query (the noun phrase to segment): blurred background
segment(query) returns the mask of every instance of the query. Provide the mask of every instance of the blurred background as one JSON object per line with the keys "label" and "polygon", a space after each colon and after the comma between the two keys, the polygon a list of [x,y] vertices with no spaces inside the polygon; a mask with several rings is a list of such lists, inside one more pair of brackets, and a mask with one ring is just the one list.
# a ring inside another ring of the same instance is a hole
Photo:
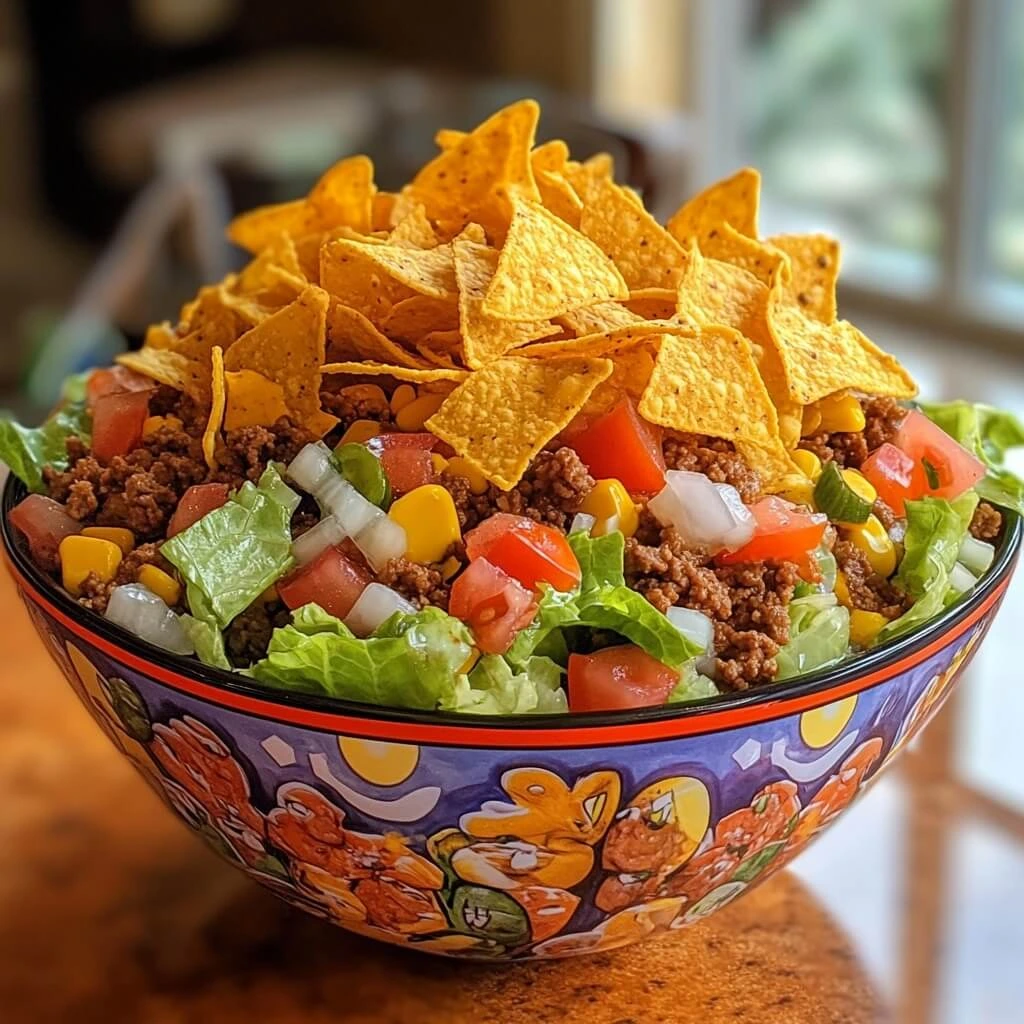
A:
{"label": "blurred background", "polygon": [[[382,188],[399,186],[432,152],[437,127],[467,128],[512,98],[535,94],[544,106],[542,137],[563,136],[579,157],[604,148],[659,214],[666,215],[694,190],[748,162],[764,173],[763,232],[821,229],[844,240],[841,311],[909,363],[926,393],[936,398],[965,396],[1024,412],[1024,3],[1002,0],[454,0],[417,5],[391,0],[316,3],[305,0],[0,0],[0,404],[28,417],[50,407],[64,374],[93,364],[139,339],[147,322],[171,316],[198,284],[230,270],[240,257],[221,238],[234,210],[296,196],[332,161],[354,151],[373,155]],[[1024,998],[1019,962],[1024,939],[1024,783],[1018,740],[1024,705],[1014,626],[1024,620],[1024,586],[1017,584],[997,629],[977,659],[921,772],[938,772],[956,796],[956,831],[908,833],[908,790],[885,781],[856,824],[833,833],[797,869],[857,942],[875,982],[893,998],[917,985],[908,1021],[1017,1021]],[[913,888],[928,863],[941,878],[926,894]],[[912,899],[926,903],[907,920],[899,911]]]}

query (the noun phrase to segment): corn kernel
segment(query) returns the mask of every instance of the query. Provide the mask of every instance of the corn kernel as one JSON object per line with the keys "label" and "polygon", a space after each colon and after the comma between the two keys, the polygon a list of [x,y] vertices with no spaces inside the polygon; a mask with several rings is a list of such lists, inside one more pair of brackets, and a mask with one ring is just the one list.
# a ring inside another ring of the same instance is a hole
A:
{"label": "corn kernel", "polygon": [[818,456],[812,452],[802,449],[798,449],[792,453],[793,460],[801,471],[813,482],[817,482],[821,475],[823,469],[821,461]]}
{"label": "corn kernel", "polygon": [[341,439],[340,444],[355,443],[362,443],[380,434],[380,425],[376,421],[365,419],[358,419],[351,424]]}
{"label": "corn kernel", "polygon": [[796,505],[801,505],[814,508],[814,483],[808,479],[801,480],[797,479],[788,484],[779,492],[779,496]]}
{"label": "corn kernel", "polygon": [[422,430],[426,421],[436,412],[447,398],[447,394],[437,393],[427,393],[410,402],[398,411],[395,417],[395,421],[400,430],[413,432]]}
{"label": "corn kernel", "polygon": [[485,476],[472,464],[467,459],[457,456],[448,461],[447,470],[449,474],[461,477],[468,481],[471,492],[478,495],[485,493],[488,489],[488,482]]}
{"label": "corn kernel", "polygon": [[460,674],[468,674],[476,664],[480,657],[480,650],[474,649],[459,670]]}
{"label": "corn kernel", "polygon": [[852,643],[862,648],[868,648],[873,644],[881,630],[887,625],[888,620],[879,613],[857,609],[852,611],[850,617],[850,638]]}
{"label": "corn kernel", "polygon": [[165,422],[165,417],[157,415],[148,417],[144,420],[142,432],[143,437],[148,437],[160,430]]}
{"label": "corn kernel", "polygon": [[271,584],[259,596],[256,600],[256,603],[262,605],[275,603],[280,600],[278,589],[275,584]]}
{"label": "corn kernel", "polygon": [[138,574],[138,582],[164,601],[168,606],[173,607],[180,599],[181,587],[177,580],[156,566],[147,564],[140,568]]}
{"label": "corn kernel", "polygon": [[599,480],[580,506],[580,511],[593,516],[599,521],[592,534],[599,537],[601,524],[613,517],[618,517],[617,529],[621,531],[626,538],[634,535],[638,526],[638,515],[636,507],[624,485],[617,478]]}
{"label": "corn kernel", "polygon": [[863,430],[866,424],[866,418],[860,402],[853,395],[834,395],[819,401],[815,406],[821,417],[820,430],[827,432],[855,432]]}
{"label": "corn kernel", "polygon": [[79,595],[82,583],[90,573],[94,573],[102,582],[108,582],[113,579],[122,560],[122,550],[113,542],[95,537],[87,537],[80,534],[66,537],[60,542],[59,553],[64,588],[75,597]]}
{"label": "corn kernel", "polygon": [[448,466],[448,460],[438,453],[431,453],[431,460],[435,473],[438,474],[442,473]]}
{"label": "corn kernel", "polygon": [[853,469],[844,469],[841,474],[848,487],[859,497],[873,505],[878,497],[877,491],[873,486],[861,473]]}
{"label": "corn kernel", "polygon": [[821,427],[822,418],[820,413],[815,406],[808,406],[804,408],[802,421],[801,432],[801,437],[809,437],[818,433]]}
{"label": "corn kernel", "polygon": [[874,572],[885,578],[889,578],[895,571],[897,563],[897,555],[895,545],[880,520],[872,514],[865,523],[861,524],[841,527],[842,535],[864,553]]}
{"label": "corn kernel", "polygon": [[462,569],[462,563],[456,556],[450,556],[441,565],[440,570],[443,578],[446,582],[454,577]]}
{"label": "corn kernel", "polygon": [[446,554],[450,546],[461,539],[458,515],[450,493],[444,488],[435,484],[427,484],[414,489],[394,502],[387,514],[406,531],[408,548],[405,555],[410,561],[427,564],[440,561]]}
{"label": "corn kernel", "polygon": [[411,385],[407,383],[402,383],[397,386],[392,394],[390,401],[390,407],[393,414],[397,414],[400,410],[415,400],[417,396],[415,388]]}
{"label": "corn kernel", "polygon": [[125,555],[135,548],[135,537],[132,531],[126,528],[93,526],[82,529],[81,535],[109,541],[117,545]]}
{"label": "corn kernel", "polygon": [[341,389],[340,394],[354,402],[364,402],[382,409],[388,405],[388,399],[384,391],[379,385],[368,383],[361,383],[347,386]]}
{"label": "corn kernel", "polygon": [[853,604],[844,572],[838,571],[834,591],[837,599],[840,604],[848,608],[852,608]]}

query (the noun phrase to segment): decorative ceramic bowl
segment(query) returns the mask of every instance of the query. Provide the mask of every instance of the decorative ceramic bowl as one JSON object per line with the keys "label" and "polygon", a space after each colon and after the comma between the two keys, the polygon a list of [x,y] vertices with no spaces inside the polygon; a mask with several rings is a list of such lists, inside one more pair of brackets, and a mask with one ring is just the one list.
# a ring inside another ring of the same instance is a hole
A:
{"label": "decorative ceramic bowl", "polygon": [[240,677],[157,651],[80,607],[35,567],[7,525],[7,513],[23,492],[11,481],[4,493],[2,537],[10,568],[38,633],[96,722],[180,817],[227,860],[292,903],[360,934],[434,953],[500,960],[563,956],[614,948],[701,919],[781,868],[836,819],[937,711],[990,626],[1006,590],[1021,547],[1021,519],[1011,516],[993,568],[977,590],[913,636],[835,669],[786,684],[715,698],[681,709],[657,708],[627,713],[498,720],[387,709],[260,690]]}

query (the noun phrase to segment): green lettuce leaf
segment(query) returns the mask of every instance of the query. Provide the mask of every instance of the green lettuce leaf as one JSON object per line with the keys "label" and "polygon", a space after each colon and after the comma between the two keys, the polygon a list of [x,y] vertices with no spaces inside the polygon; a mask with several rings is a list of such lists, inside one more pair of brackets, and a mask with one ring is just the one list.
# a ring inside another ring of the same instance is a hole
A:
{"label": "green lettuce leaf", "polygon": [[61,387],[61,400],[66,403],[82,403],[86,402],[88,381],[95,370],[91,368],[78,373],[72,374],[65,378]]}
{"label": "green lettuce leaf", "polygon": [[542,657],[529,657],[519,671],[514,671],[502,656],[486,655],[481,658],[468,676],[460,678],[453,701],[443,704],[441,709],[466,713],[487,714],[565,713],[568,709],[566,693],[561,685],[563,669],[552,660]]}
{"label": "green lettuce leaf", "polygon": [[27,428],[10,419],[0,420],[0,460],[8,465],[13,473],[33,492],[40,493],[45,491],[42,474],[43,469],[48,466],[58,470],[67,469],[66,441],[71,436],[81,437],[86,444],[90,439],[91,420],[84,402],[67,402],[38,428]]}
{"label": "green lettuce leaf", "polygon": [[624,535],[618,530],[595,539],[583,530],[569,535],[568,541],[580,565],[582,577],[580,587],[582,593],[606,585],[624,586]]}
{"label": "green lettuce leaf", "polygon": [[545,586],[534,621],[517,635],[505,657],[512,666],[521,667],[535,654],[542,654],[564,664],[568,655],[564,639],[561,634],[562,627],[574,624],[578,618],[578,609],[576,603],[576,592],[560,592],[549,586]]}
{"label": "green lettuce leaf", "polygon": [[666,703],[686,703],[717,696],[720,692],[714,681],[698,672],[695,663],[691,662],[683,666],[679,682],[667,698]]}
{"label": "green lettuce leaf", "polygon": [[223,632],[213,623],[187,614],[182,614],[179,619],[201,662],[213,667],[231,670],[232,666],[226,655]]}
{"label": "green lettuce leaf", "polygon": [[344,624],[315,605],[307,605],[294,613],[292,624],[274,630],[266,657],[252,666],[249,674],[263,685],[284,690],[318,694],[383,706],[435,709],[454,705],[468,684],[462,669],[472,654],[472,639],[464,624],[434,607],[410,615],[397,614],[381,626],[377,634],[365,639],[356,638]]}
{"label": "green lettuce leaf", "polygon": [[1024,482],[1003,466],[1008,449],[1024,446],[1024,425],[1015,415],[981,404],[957,401],[946,403],[922,404],[921,410],[944,431],[984,462],[990,472],[975,488],[981,499],[1024,513]]}
{"label": "green lettuce leaf", "polygon": [[779,669],[777,680],[784,680],[816,670],[838,661],[848,654],[850,643],[850,615],[848,609],[838,604],[835,594],[811,594],[792,601],[789,606],[790,626],[790,640],[780,651],[777,657]]}
{"label": "green lettuce leaf", "polygon": [[163,544],[160,551],[181,573],[185,579],[192,613],[223,628],[292,567],[290,520],[300,498],[282,480],[276,468],[272,464],[264,472],[257,486],[248,481],[230,500]]}

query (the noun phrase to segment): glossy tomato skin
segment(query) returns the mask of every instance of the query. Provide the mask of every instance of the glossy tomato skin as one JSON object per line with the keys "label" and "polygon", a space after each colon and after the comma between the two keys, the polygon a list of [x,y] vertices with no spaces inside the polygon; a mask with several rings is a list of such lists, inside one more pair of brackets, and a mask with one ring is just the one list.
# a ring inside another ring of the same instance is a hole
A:
{"label": "glossy tomato skin", "polygon": [[95,370],[89,377],[86,384],[87,403],[91,406],[99,399],[109,394],[140,391],[153,392],[156,388],[156,383],[151,379],[122,366],[114,366]]}
{"label": "glossy tomato skin", "polygon": [[398,496],[435,481],[435,473],[430,450],[416,447],[391,447],[382,451],[379,456],[380,462],[394,495]]}
{"label": "glossy tomato skin", "polygon": [[758,561],[778,562],[788,561],[797,564],[806,578],[814,577],[816,569],[812,554],[821,544],[828,526],[828,518],[824,514],[803,512],[788,502],[775,496],[762,499],[750,508],[756,523],[754,536],[747,544],[733,552],[722,553],[715,558],[719,565],[730,565]]}
{"label": "glossy tomato skin", "polygon": [[568,692],[570,711],[575,712],[626,710],[663,704],[679,680],[679,673],[660,662],[635,645],[627,644],[601,650],[589,655],[573,654],[569,657],[568,674]]}
{"label": "glossy tomato skin", "polygon": [[891,443],[885,443],[873,452],[861,466],[859,470],[875,489],[880,499],[899,516],[905,516],[905,501],[927,483],[923,467],[915,464],[909,455]]}
{"label": "glossy tomato skin", "polygon": [[277,582],[277,588],[280,598],[287,607],[293,610],[311,603],[316,604],[339,619],[344,619],[372,579],[368,572],[345,555],[340,547],[327,547],[316,559]]}
{"label": "glossy tomato skin", "polygon": [[561,591],[571,590],[579,584],[581,577],[579,564],[564,534],[525,517],[504,513],[498,513],[467,534],[465,539],[467,554],[471,560],[484,557],[529,590],[534,590],[542,583],[547,583]]}
{"label": "glossy tomato skin", "polygon": [[182,497],[168,525],[167,532],[168,539],[188,528],[208,513],[224,505],[228,501],[229,487],[225,483],[208,483],[190,486]]}
{"label": "glossy tomato skin", "polygon": [[149,413],[149,399],[152,391],[139,390],[108,393],[97,399],[92,405],[92,451],[98,462],[107,463],[116,456],[123,456],[138,446],[141,440],[144,423]]}
{"label": "glossy tomato skin", "polygon": [[61,541],[66,537],[80,532],[81,524],[67,513],[64,507],[52,499],[39,494],[31,494],[18,504],[9,514],[9,522],[25,536],[33,559],[39,566],[49,571],[58,567],[58,549]]}
{"label": "glossy tomato skin", "polygon": [[529,625],[537,611],[537,599],[515,580],[483,558],[477,558],[457,577],[452,587],[449,606],[450,614],[466,623],[473,633],[478,647],[484,653],[503,654],[508,650],[519,631]]}
{"label": "glossy tomato skin", "polygon": [[[907,454],[914,463],[911,491],[906,497],[915,499],[928,496],[953,500],[973,487],[986,475],[987,469],[982,462],[918,410],[911,410],[904,419],[894,440],[895,446]],[[935,479],[929,480],[927,462]]]}
{"label": "glossy tomato skin", "polygon": [[666,469],[662,449],[661,430],[641,419],[630,399],[624,398],[614,409],[578,431],[570,431],[565,438],[565,443],[574,449],[588,468],[592,476],[598,479],[614,478],[619,480],[631,494],[656,493],[664,487]]}
{"label": "glossy tomato skin", "polygon": [[376,455],[380,456],[382,452],[397,448],[410,448],[431,451],[438,450],[442,442],[434,435],[427,432],[421,432],[403,433],[393,432],[379,434],[364,442],[367,448]]}

